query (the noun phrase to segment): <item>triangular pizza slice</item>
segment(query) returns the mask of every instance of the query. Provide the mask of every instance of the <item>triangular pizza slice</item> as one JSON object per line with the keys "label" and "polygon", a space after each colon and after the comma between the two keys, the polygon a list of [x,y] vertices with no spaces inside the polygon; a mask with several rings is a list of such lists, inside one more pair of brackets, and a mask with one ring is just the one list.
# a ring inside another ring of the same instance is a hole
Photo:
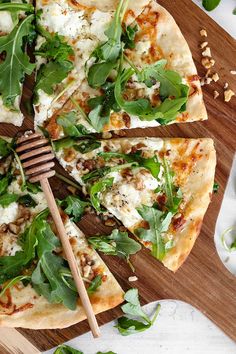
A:
{"label": "triangular pizza slice", "polygon": [[[35,126],[42,126],[48,130],[54,139],[73,134],[78,136],[90,132],[96,132],[143,127],[150,127],[178,122],[190,122],[208,119],[203,99],[199,78],[188,45],[175,21],[169,13],[155,1],[116,1],[112,0],[103,2],[97,1],[84,1],[87,7],[79,3],[60,0],[56,2],[49,1],[44,5],[38,1],[38,7],[43,11],[39,16],[39,25],[45,33],[43,40],[39,37],[38,51],[39,64],[43,59],[43,64],[39,68],[36,86],[36,97],[38,101],[35,106]],[[50,85],[63,73],[57,67],[61,56],[66,56],[63,46],[58,39],[59,54],[61,48],[62,54],[54,55],[49,48],[61,34],[65,38],[59,40],[69,43],[74,52],[74,56],[69,55],[63,62],[71,61],[73,68],[60,84]],[[67,127],[79,125],[79,131],[71,133]],[[44,69],[48,76],[43,75]],[[46,92],[49,86],[50,91]]]}
{"label": "triangular pizza slice", "polygon": [[176,271],[186,259],[192,248],[200,231],[204,215],[210,202],[213,189],[216,160],[216,155],[212,139],[156,138],[125,138],[105,140],[83,140],[67,138],[53,142],[57,157],[63,167],[80,183],[95,209],[99,212],[103,211],[104,207],[118,219],[148,248],[152,250],[152,255],[161,261],[169,270]]}
{"label": "triangular pizza slice", "polygon": [[[13,157],[10,142],[0,138],[0,170],[1,174],[0,185],[0,326],[9,327],[22,327],[34,329],[59,328],[67,327],[85,319],[86,315],[77,294],[68,265],[65,259],[59,240],[56,236],[56,230],[48,210],[44,196],[37,185],[26,182],[20,172],[19,164]],[[88,244],[84,235],[65,213],[61,210],[64,224],[85,283],[95,313],[99,313],[115,307],[123,301],[123,291],[101,258]]]}

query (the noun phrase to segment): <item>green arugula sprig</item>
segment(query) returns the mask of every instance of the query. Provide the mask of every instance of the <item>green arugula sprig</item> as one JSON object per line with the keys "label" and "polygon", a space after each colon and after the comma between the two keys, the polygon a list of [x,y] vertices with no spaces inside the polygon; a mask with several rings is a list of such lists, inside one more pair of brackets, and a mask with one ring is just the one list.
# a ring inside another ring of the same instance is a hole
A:
{"label": "green arugula sprig", "polygon": [[141,250],[141,245],[137,242],[129,237],[127,232],[121,232],[115,228],[109,236],[96,236],[88,238],[89,244],[95,249],[107,255],[111,255],[113,256],[117,255],[118,257],[126,259],[126,260],[133,270],[133,267],[129,259],[130,255],[135,254]]}
{"label": "green arugula sprig", "polygon": [[208,11],[212,11],[213,10],[220,4],[221,0],[202,0],[202,4],[204,8]]}
{"label": "green arugula sprig", "polygon": [[142,310],[139,299],[138,293],[138,289],[135,288],[128,290],[124,296],[124,300],[128,302],[121,307],[122,311],[130,317],[124,316],[118,319],[117,325],[115,326],[119,331],[121,335],[125,336],[133,334],[144,331],[151,327],[155,322],[160,310],[160,304],[158,304],[153,316],[152,319]]}
{"label": "green arugula sprig", "polygon": [[90,133],[89,132],[82,124],[76,124],[77,116],[76,112],[74,111],[70,111],[72,112],[65,113],[58,116],[57,121],[58,124],[63,127],[64,132],[67,136],[76,138],[86,136]]}
{"label": "green arugula sprig", "polygon": [[67,215],[69,215],[74,222],[76,222],[80,221],[81,218],[84,213],[86,207],[90,206],[91,204],[90,202],[81,200],[78,196],[67,196],[63,201],[59,201],[59,205],[63,208]]}
{"label": "green arugula sprig", "polygon": [[4,36],[0,37],[0,54],[4,52],[7,54],[4,61],[0,63],[0,93],[2,96],[3,102],[5,106],[12,110],[19,110],[15,103],[16,98],[21,95],[21,83],[25,75],[30,75],[33,71],[35,67],[35,64],[30,63],[28,55],[25,52],[25,47],[27,40],[32,37],[32,33],[34,33],[34,27],[32,23],[34,19],[34,14],[28,16],[19,22],[10,33]]}
{"label": "green arugula sprig", "polygon": [[180,189],[175,186],[173,182],[174,172],[170,170],[169,162],[164,157],[162,165],[164,169],[164,181],[165,179],[164,187],[164,191],[167,198],[167,201],[165,205],[168,211],[174,214],[178,211],[179,206],[182,201],[182,193]]}
{"label": "green arugula sprig", "polygon": [[99,198],[101,193],[105,191],[108,188],[112,187],[114,179],[115,178],[106,178],[104,177],[96,182],[92,185],[89,191],[90,199],[91,202],[93,207],[95,208],[97,212],[104,212],[104,210],[101,206],[100,198]]}
{"label": "green arugula sprig", "polygon": [[166,213],[161,211],[156,208],[143,205],[142,207],[137,209],[139,213],[145,221],[147,221],[149,225],[148,229],[143,228],[139,228],[135,230],[135,234],[144,241],[151,242],[152,246],[152,255],[159,260],[163,260],[167,250],[169,248],[169,244],[167,244],[167,249],[163,238],[163,233],[167,231],[171,222],[173,215],[171,212]]}

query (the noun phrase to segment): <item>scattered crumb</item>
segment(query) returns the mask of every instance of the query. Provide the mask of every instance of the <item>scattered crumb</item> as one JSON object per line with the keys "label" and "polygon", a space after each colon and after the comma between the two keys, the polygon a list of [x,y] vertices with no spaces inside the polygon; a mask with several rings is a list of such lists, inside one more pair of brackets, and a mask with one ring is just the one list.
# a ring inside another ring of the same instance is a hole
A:
{"label": "scattered crumb", "polygon": [[206,40],[204,43],[203,41],[200,45],[200,48],[203,49],[206,47],[207,47],[208,43]]}
{"label": "scattered crumb", "polygon": [[203,37],[207,37],[207,31],[205,29],[201,29],[200,31],[200,35]]}
{"label": "scattered crumb", "polygon": [[208,85],[212,82],[212,78],[211,77],[207,77],[205,81],[205,84]]}
{"label": "scattered crumb", "polygon": [[219,95],[219,92],[215,90],[213,94],[215,95],[213,96],[215,100],[216,99],[217,99]]}
{"label": "scattered crumb", "polygon": [[224,98],[225,102],[229,102],[231,99],[235,94],[231,89],[227,89],[224,93]]}
{"label": "scattered crumb", "polygon": [[205,57],[203,57],[201,61],[202,65],[207,69],[209,69],[215,65],[215,60],[211,58]]}
{"label": "scattered crumb", "polygon": [[130,276],[128,279],[129,282],[134,282],[138,280],[137,276]]}
{"label": "scattered crumb", "polygon": [[219,76],[218,73],[214,73],[212,76],[212,80],[215,82],[217,82],[219,80]]}
{"label": "scattered crumb", "polygon": [[203,86],[205,85],[205,78],[202,78],[200,81],[200,85]]}
{"label": "scattered crumb", "polygon": [[206,47],[206,49],[202,52],[202,56],[205,57],[212,57],[210,47]]}
{"label": "scattered crumb", "polygon": [[230,85],[226,82],[224,85],[224,86],[225,91],[228,87]]}
{"label": "scattered crumb", "polygon": [[232,70],[229,72],[233,75],[236,75],[236,70]]}
{"label": "scattered crumb", "polygon": [[205,76],[206,78],[210,75],[211,71],[211,69],[208,69]]}
{"label": "scattered crumb", "polygon": [[105,139],[110,139],[112,136],[113,135],[109,132],[103,132],[102,134],[102,138]]}

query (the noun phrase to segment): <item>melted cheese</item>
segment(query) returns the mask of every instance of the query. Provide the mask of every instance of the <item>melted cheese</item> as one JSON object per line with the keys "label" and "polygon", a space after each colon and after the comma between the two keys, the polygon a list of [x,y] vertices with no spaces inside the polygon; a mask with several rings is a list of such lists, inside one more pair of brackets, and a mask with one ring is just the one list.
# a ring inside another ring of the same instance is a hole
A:
{"label": "melted cheese", "polygon": [[8,224],[16,220],[18,212],[18,205],[15,201],[8,206],[9,207],[4,207],[0,206],[0,224]]}

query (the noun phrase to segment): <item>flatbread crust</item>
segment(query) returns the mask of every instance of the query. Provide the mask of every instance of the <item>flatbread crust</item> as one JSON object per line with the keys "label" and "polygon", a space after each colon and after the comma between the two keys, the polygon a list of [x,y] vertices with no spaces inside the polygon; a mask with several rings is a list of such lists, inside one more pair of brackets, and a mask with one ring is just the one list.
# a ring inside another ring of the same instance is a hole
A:
{"label": "flatbread crust", "polygon": [[[87,318],[79,299],[77,309],[72,311],[60,304],[50,304],[43,296],[39,296],[29,284],[27,287],[13,287],[7,294],[3,302],[0,300],[0,327],[20,327],[34,329],[47,329],[66,328]],[[105,264],[95,251],[89,248],[84,235],[72,222],[68,221],[66,226],[73,230],[73,234],[78,241],[72,244],[73,250],[75,254],[82,249],[87,249],[87,252],[95,254],[97,259],[103,268],[107,278],[93,295],[90,296],[91,303],[95,314],[103,312],[116,306],[123,302],[123,291]]]}
{"label": "flatbread crust", "polygon": [[[188,45],[173,17],[160,5],[155,1],[130,1],[130,8],[127,12],[125,18],[126,24],[134,22],[138,22],[139,30],[136,35],[137,40],[136,47],[132,50],[126,50],[126,54],[134,64],[141,68],[148,64],[153,64],[158,60],[164,58],[168,61],[167,67],[178,72],[183,78],[183,82],[189,85],[190,91],[186,111],[178,115],[175,120],[168,123],[201,121],[207,119],[207,112],[203,101],[203,97],[200,82],[194,62]],[[50,108],[51,98],[44,98],[48,109],[40,105],[36,106],[35,127],[43,124],[47,127],[52,137],[56,139],[63,135],[62,129],[56,124],[56,119],[61,113],[69,111],[76,108],[68,97],[71,96],[82,106],[87,113],[87,99],[93,97],[99,93],[89,87],[85,76],[81,75],[83,71],[83,63],[80,62],[80,78],[76,80],[75,85],[63,94],[63,98],[54,106]],[[103,131],[108,131],[113,130],[151,127],[161,125],[156,121],[142,121],[136,116],[130,116],[127,122],[127,115],[122,112],[112,112],[109,123],[104,126]],[[102,2],[96,1],[91,1],[87,2],[85,0],[81,3],[93,6],[98,6],[101,10],[116,9],[117,1],[111,0]],[[96,132],[86,121],[82,115],[78,112],[78,121],[86,126],[89,131]],[[42,7],[42,3],[38,2],[38,8]],[[92,45],[90,53],[94,49]]]}
{"label": "flatbread crust", "polygon": [[[154,152],[161,156],[165,153],[170,164],[170,168],[175,172],[175,182],[183,194],[183,205],[180,206],[181,218],[174,224],[173,220],[167,232],[168,239],[173,239],[175,244],[173,248],[167,253],[163,260],[163,264],[172,271],[176,271],[183,263],[189,254],[200,231],[204,216],[210,202],[213,188],[216,160],[216,154],[212,139],[196,139],[172,138],[168,139],[152,138],[126,138],[122,139],[101,140],[101,147],[93,151],[86,154],[81,154],[70,149],[61,150],[57,153],[57,157],[62,166],[81,184],[84,184],[81,178],[83,173],[80,161],[92,160],[96,161],[99,151],[112,151],[124,153],[132,148],[144,146],[143,148],[146,153]],[[112,213],[132,232],[139,228],[143,219],[136,213],[136,208],[141,206],[142,204],[151,206],[156,193],[152,191],[157,187],[150,187],[154,181],[146,182],[151,175],[147,173],[144,179],[144,183],[147,183],[142,193],[137,196],[139,192],[138,188],[127,191],[127,187],[131,184],[124,179],[116,179],[111,189],[102,195],[100,199],[102,204]],[[127,193],[128,197],[123,197],[124,202],[117,198],[117,194]],[[119,190],[117,193],[117,182],[124,186],[125,185],[126,190]],[[74,158],[68,162],[68,156],[73,156],[74,153]],[[144,242],[145,247],[151,248],[150,244]],[[132,203],[136,203],[135,207]],[[180,223],[184,221],[183,225]]]}

